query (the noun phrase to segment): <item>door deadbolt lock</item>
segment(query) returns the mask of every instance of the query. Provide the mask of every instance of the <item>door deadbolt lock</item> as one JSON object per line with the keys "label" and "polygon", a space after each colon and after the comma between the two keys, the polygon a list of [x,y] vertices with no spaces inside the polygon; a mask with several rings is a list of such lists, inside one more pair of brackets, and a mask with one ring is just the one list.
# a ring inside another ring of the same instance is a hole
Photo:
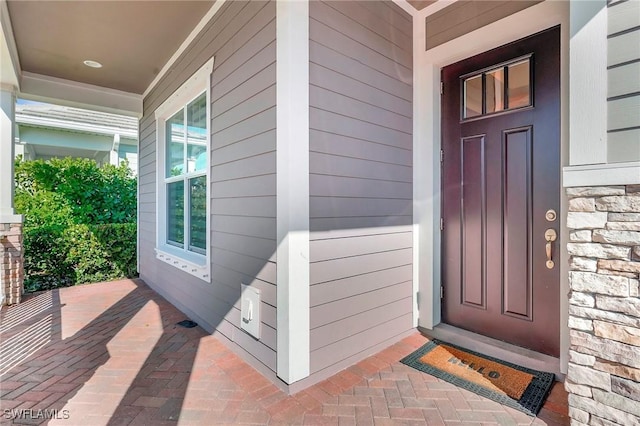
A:
{"label": "door deadbolt lock", "polygon": [[557,216],[556,210],[550,209],[545,213],[545,217],[547,221],[552,222],[556,220]]}
{"label": "door deadbolt lock", "polygon": [[553,269],[556,263],[552,259],[552,242],[556,241],[557,237],[557,232],[553,229],[550,228],[545,231],[544,237],[545,235],[546,245],[545,247],[546,251],[546,267],[549,269]]}
{"label": "door deadbolt lock", "polygon": [[545,239],[547,242],[551,242],[556,241],[557,237],[557,234],[555,230],[550,228],[545,231]]}

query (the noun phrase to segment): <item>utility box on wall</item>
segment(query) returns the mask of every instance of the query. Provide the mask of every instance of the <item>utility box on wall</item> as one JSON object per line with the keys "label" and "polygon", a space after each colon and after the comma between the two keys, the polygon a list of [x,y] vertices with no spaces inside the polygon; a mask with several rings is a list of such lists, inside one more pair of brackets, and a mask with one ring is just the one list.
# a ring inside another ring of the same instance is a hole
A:
{"label": "utility box on wall", "polygon": [[260,339],[260,328],[261,324],[260,317],[260,312],[261,300],[260,290],[241,283],[241,328],[257,339]]}

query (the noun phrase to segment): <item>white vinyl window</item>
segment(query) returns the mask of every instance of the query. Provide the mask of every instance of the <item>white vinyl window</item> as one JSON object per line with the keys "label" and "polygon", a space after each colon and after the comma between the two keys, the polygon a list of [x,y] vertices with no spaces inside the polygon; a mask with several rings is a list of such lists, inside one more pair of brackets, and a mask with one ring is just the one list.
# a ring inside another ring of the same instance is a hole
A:
{"label": "white vinyl window", "polygon": [[208,206],[210,197],[209,161],[210,145],[210,79],[213,63],[212,58],[156,110],[157,160],[157,233],[156,258],[209,282],[210,245],[209,240],[210,231]]}

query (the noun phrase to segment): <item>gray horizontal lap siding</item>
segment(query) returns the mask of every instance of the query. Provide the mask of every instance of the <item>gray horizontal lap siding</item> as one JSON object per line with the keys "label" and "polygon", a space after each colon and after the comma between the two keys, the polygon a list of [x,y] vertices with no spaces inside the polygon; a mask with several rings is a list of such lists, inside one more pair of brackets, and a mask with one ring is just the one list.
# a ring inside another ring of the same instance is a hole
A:
{"label": "gray horizontal lap siding", "polygon": [[625,2],[610,3],[607,9],[607,21],[608,40],[607,45],[608,67],[608,123],[607,158],[609,163],[635,161],[640,161],[640,1],[627,1]]}
{"label": "gray horizontal lap siding", "polygon": [[321,373],[344,360],[366,354],[367,350],[412,328],[412,25],[411,18],[392,2],[310,2],[310,280],[311,373]]}
{"label": "gray horizontal lap siding", "polygon": [[426,50],[431,49],[480,28],[541,2],[543,0],[492,0],[488,1],[466,0],[460,0],[427,17],[425,21],[426,29]]}
{"label": "gray horizontal lap siding", "polygon": [[[239,2],[227,2],[144,100],[144,116],[140,124],[140,228],[141,276],[148,284],[209,331],[218,331],[241,347],[272,371],[276,368],[276,271],[275,112],[275,60],[275,2]],[[211,283],[206,283],[155,259],[156,229],[156,178],[155,109],[212,56],[215,56],[211,93],[211,129],[210,180],[212,198],[210,203],[211,225]],[[250,283],[262,291],[262,338],[258,341],[240,331],[240,283]]]}

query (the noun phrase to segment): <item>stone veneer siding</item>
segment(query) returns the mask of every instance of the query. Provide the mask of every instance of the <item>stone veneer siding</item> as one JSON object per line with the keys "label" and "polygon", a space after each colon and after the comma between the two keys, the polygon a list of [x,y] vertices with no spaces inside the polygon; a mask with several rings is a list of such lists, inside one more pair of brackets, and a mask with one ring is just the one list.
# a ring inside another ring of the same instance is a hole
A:
{"label": "stone veneer siding", "polygon": [[570,296],[569,314],[570,344],[569,363],[565,386],[569,394],[569,412],[573,425],[587,424],[600,425],[640,425],[640,302],[639,285],[640,263],[640,185],[566,188],[569,204],[567,224],[570,229],[570,241],[567,246],[570,257]]}
{"label": "stone veneer siding", "polygon": [[3,288],[5,297],[4,303],[8,305],[21,302],[21,297],[24,291],[24,280],[23,253],[22,246],[23,240],[22,223],[12,224],[0,223],[0,284]]}

